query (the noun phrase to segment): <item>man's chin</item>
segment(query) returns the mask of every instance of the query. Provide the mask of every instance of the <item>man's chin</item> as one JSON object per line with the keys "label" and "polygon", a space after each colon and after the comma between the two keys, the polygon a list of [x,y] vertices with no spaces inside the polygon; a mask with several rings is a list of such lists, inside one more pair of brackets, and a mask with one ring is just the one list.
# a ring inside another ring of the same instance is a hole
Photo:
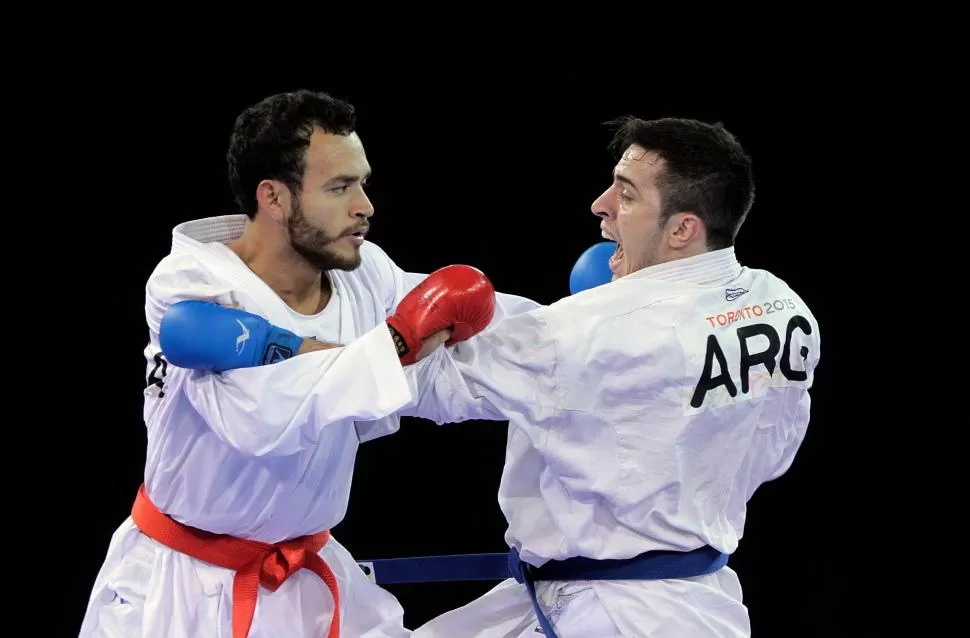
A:
{"label": "man's chin", "polygon": [[351,261],[345,261],[336,263],[326,270],[334,270],[347,271],[347,272],[355,270],[361,265],[361,260],[359,256],[355,260]]}
{"label": "man's chin", "polygon": [[322,256],[313,262],[321,270],[353,271],[360,267],[362,260],[359,253],[353,256],[339,255],[330,255]]}
{"label": "man's chin", "polygon": [[331,254],[326,256],[328,265],[324,270],[329,270],[352,271],[361,266],[362,260],[360,249],[356,248],[349,254],[345,254],[342,250],[340,254]]}
{"label": "man's chin", "polygon": [[356,269],[361,265],[362,261],[360,250],[355,248],[350,250],[332,250],[311,251],[295,246],[295,250],[307,261],[319,270],[324,271],[334,270],[343,271],[352,271]]}

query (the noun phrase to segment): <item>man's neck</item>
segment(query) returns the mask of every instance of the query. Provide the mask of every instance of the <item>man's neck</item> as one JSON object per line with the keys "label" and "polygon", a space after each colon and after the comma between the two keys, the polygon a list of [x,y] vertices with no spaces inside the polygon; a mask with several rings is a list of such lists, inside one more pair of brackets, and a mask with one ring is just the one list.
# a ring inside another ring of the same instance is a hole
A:
{"label": "man's neck", "polygon": [[287,243],[268,241],[257,234],[251,224],[247,224],[246,230],[240,238],[229,244],[229,248],[290,307],[301,314],[312,315],[321,311],[328,303],[331,291],[328,277],[298,254]]}
{"label": "man's neck", "polygon": [[668,249],[661,259],[658,263],[665,263],[694,257],[709,252],[704,241],[696,241],[679,249]]}

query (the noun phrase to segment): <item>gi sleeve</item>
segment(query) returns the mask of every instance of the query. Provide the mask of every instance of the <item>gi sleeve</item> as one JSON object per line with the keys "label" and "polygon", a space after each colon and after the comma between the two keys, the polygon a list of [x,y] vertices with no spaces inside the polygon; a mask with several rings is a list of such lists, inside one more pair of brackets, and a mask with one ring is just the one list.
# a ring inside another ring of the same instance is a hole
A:
{"label": "gi sleeve", "polygon": [[429,419],[439,424],[475,420],[507,420],[529,430],[541,429],[560,413],[562,404],[560,377],[561,369],[560,345],[547,317],[547,307],[540,308],[506,317],[473,338],[447,349],[441,348],[422,361],[405,369],[415,400],[402,410],[402,414]]}
{"label": "gi sleeve", "polygon": [[[351,420],[373,420],[388,416],[410,401],[410,390],[388,330],[383,322],[345,347],[304,354],[273,365],[245,368],[218,373],[181,369],[170,365],[156,406],[147,407],[150,419],[171,417],[171,410],[157,409],[161,402],[184,398],[220,438],[242,453],[256,456],[293,454],[315,445],[323,427]],[[150,332],[149,358],[163,355],[157,345],[161,318],[168,306],[183,299],[199,299],[227,304],[235,302],[232,290],[192,264],[162,272],[155,271],[147,286],[146,316]]]}

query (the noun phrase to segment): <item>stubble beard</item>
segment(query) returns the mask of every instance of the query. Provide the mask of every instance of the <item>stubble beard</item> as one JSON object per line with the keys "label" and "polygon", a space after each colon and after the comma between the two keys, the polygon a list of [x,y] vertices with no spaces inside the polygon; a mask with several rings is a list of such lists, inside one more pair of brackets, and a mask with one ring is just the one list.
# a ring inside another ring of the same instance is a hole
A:
{"label": "stubble beard", "polygon": [[343,239],[344,235],[333,236],[320,229],[313,227],[306,219],[298,201],[287,223],[290,236],[290,244],[294,251],[315,267],[322,271],[336,270],[351,271],[359,267],[361,263],[361,257],[359,249],[350,256],[342,252],[333,244]]}

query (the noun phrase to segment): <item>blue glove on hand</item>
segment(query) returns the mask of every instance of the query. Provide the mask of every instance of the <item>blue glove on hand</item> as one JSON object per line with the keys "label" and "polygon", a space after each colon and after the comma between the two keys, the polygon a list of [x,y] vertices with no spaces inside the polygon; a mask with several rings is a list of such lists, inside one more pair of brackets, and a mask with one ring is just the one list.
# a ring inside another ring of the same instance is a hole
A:
{"label": "blue glove on hand", "polygon": [[159,338],[164,357],[172,364],[183,368],[219,372],[238,368],[259,366],[278,362],[294,356],[302,344],[304,339],[287,330],[275,326],[263,318],[242,310],[224,307],[215,303],[188,299],[174,304],[167,309],[161,321]]}
{"label": "blue glove on hand", "polygon": [[570,292],[574,294],[612,281],[613,274],[609,266],[609,260],[616,249],[616,242],[603,241],[595,244],[583,252],[572,269],[569,280]]}

